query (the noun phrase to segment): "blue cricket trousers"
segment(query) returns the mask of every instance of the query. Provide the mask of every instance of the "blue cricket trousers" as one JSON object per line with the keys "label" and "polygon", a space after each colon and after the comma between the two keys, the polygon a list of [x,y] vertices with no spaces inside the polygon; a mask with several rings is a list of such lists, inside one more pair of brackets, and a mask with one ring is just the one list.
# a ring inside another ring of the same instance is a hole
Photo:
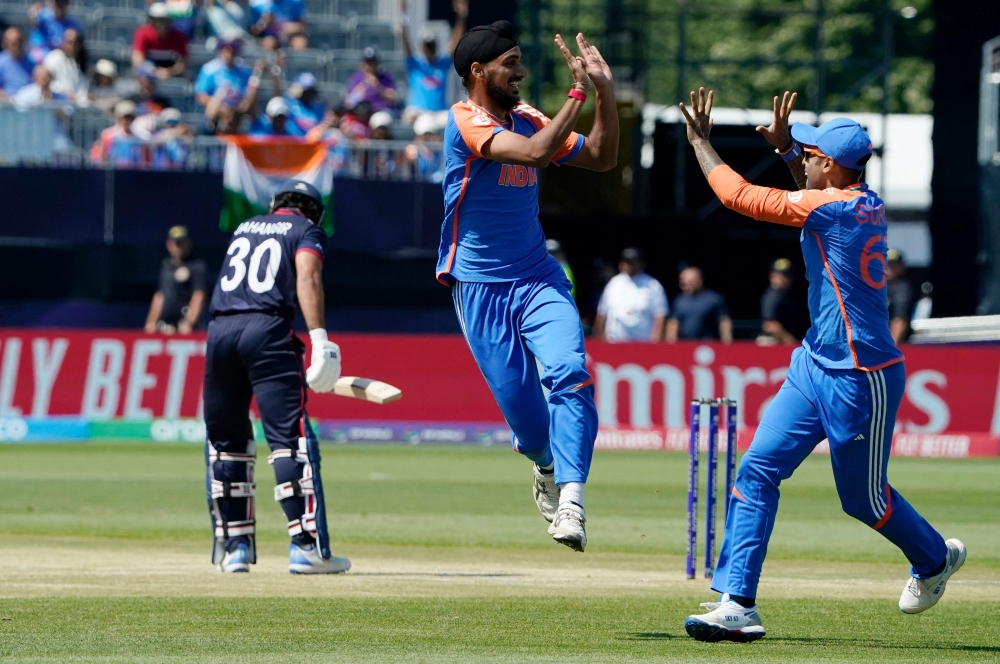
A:
{"label": "blue cricket trousers", "polygon": [[473,355],[514,435],[512,448],[543,467],[554,462],[555,483],[587,482],[598,425],[593,380],[587,371],[583,332],[569,282],[558,264],[551,261],[539,275],[512,282],[457,282],[453,288],[453,297],[459,321]]}
{"label": "blue cricket trousers", "polygon": [[905,386],[905,367],[901,362],[877,371],[827,369],[815,361],[804,349],[794,350],[787,378],[764,415],[749,450],[742,458],[734,490],[731,496],[723,543],[712,587],[715,591],[754,598],[777,511],[780,481],[787,479],[822,439],[829,441],[834,476],[843,511],[873,528],[899,548],[911,563],[911,573],[921,578],[939,568],[948,553],[942,536],[887,482],[887,468],[896,414]]}

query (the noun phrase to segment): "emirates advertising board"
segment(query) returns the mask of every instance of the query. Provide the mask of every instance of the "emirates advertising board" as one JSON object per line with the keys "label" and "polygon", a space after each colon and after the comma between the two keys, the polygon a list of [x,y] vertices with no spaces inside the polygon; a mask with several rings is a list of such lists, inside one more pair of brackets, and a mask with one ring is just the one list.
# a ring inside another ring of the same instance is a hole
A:
{"label": "emirates advertising board", "polygon": [[[114,439],[203,442],[206,435],[201,412],[205,336],[153,336],[127,331],[79,331],[4,329],[0,331],[0,442],[65,442]],[[601,449],[681,450],[688,446],[688,405],[693,397],[724,397],[738,402],[739,446],[746,448],[763,413],[784,379],[793,346],[762,347],[749,343],[612,344],[591,341],[587,345],[601,427],[596,446]],[[446,335],[343,335],[334,336],[344,352],[344,374],[378,379],[400,387],[404,398],[384,406],[331,395],[309,394],[307,409],[322,440],[336,443],[359,442],[433,443],[482,445],[509,444],[511,435],[462,337]],[[1000,345],[981,346],[906,346],[907,384],[894,431],[893,455],[955,457],[1000,455]]]}

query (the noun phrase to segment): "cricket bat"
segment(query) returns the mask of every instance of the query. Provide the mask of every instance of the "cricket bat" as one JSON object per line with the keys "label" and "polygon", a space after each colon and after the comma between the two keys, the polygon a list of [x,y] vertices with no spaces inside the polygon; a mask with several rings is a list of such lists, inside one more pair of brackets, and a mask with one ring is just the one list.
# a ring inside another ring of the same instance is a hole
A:
{"label": "cricket bat", "polygon": [[344,376],[337,380],[333,389],[333,393],[341,396],[362,399],[379,404],[385,404],[400,399],[402,395],[401,390],[393,386],[383,382],[365,378],[349,376]]}

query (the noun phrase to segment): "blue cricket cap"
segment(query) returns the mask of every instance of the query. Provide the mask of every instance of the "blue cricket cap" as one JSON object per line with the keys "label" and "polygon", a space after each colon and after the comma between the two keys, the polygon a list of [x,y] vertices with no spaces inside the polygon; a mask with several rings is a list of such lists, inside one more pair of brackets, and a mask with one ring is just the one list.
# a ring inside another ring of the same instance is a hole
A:
{"label": "blue cricket cap", "polygon": [[294,82],[304,89],[315,89],[317,86],[317,79],[315,75],[309,72],[301,72],[296,78]]}
{"label": "blue cricket cap", "polygon": [[832,158],[838,165],[851,170],[863,170],[865,163],[873,152],[871,140],[859,123],[845,118],[836,118],[818,127],[814,127],[801,123],[796,123],[791,126],[791,136],[797,142],[805,146],[814,147],[824,154]]}

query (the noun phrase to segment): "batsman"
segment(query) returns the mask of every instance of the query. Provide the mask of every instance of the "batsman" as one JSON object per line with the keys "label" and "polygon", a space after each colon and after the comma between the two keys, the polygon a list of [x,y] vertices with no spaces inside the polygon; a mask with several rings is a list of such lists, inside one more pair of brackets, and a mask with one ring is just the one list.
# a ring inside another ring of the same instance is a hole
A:
{"label": "batsman", "polygon": [[[512,447],[534,463],[533,496],[544,519],[551,523],[548,532],[556,541],[582,552],[586,545],[583,488],[588,476],[597,429],[593,382],[586,366],[583,332],[570,284],[560,264],[549,255],[538,216],[538,169],[551,165],[571,165],[599,171],[611,170],[617,161],[618,123],[611,70],[596,47],[577,34],[578,57],[573,55],[558,34],[554,39],[574,80],[561,109],[552,120],[520,100],[520,86],[528,74],[511,25],[506,20],[470,29],[460,40],[454,54],[454,66],[468,93],[468,101],[455,104],[449,114],[444,143],[446,166],[444,182],[445,213],[436,272],[438,280],[451,287],[459,323],[473,355],[513,433]],[[591,90],[595,94],[595,120],[589,137],[572,131]]]}
{"label": "batsman", "polygon": [[[252,398],[256,401],[276,478],[274,496],[286,515],[290,540],[289,572],[299,574],[322,574],[346,572],[351,561],[330,554],[322,487],[318,441],[306,415],[306,386],[317,392],[330,392],[341,372],[340,347],[328,340],[324,325],[324,293],[321,277],[326,237],[318,225],[325,211],[321,196],[313,184],[292,180],[273,196],[269,213],[243,222],[235,231],[210,304],[211,321],[208,326],[204,391],[204,414],[207,430],[206,456],[208,501],[214,530],[213,561],[223,573],[247,572],[256,559],[255,536],[255,446],[249,413]],[[293,332],[292,321],[300,310],[306,323],[312,347],[309,370],[303,368],[304,345]]]}
{"label": "batsman", "polygon": [[780,102],[775,96],[773,123],[757,128],[788,164],[799,190],[788,191],[751,185],[724,163],[709,142],[713,91],[691,93],[691,113],[681,104],[687,123],[687,136],[710,186],[725,206],[754,219],[798,228],[808,282],[808,306],[812,323],[801,346],[793,351],[786,380],[768,407],[741,465],[728,505],[725,534],[711,589],[721,593],[720,601],[703,605],[709,612],[686,619],[687,634],[701,641],[752,641],[766,634],[756,609],[757,586],[778,507],[779,487],[824,438],[828,440],[836,486],[845,512],[870,527],[898,547],[910,562],[910,575],[897,606],[910,615],[930,609],[942,596],[948,579],[963,565],[967,551],[960,540],[945,540],[888,481],[887,469],[896,414],[905,386],[904,358],[890,334],[886,290],[887,225],[883,201],[861,180],[873,143],[858,122],[838,117],[818,127],[787,123],[797,95],[786,92]]}

